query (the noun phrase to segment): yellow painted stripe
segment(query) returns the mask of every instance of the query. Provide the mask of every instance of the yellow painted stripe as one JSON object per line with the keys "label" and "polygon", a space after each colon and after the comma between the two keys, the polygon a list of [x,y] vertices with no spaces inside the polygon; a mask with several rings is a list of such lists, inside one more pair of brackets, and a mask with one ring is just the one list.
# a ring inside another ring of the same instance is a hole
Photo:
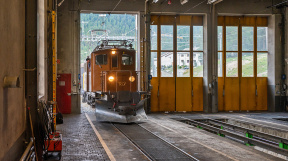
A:
{"label": "yellow painted stripe", "polygon": [[90,124],[99,140],[102,145],[108,156],[111,161],[116,161],[116,160],[106,144],[97,130],[90,119],[87,113],[85,113],[85,115]]}
{"label": "yellow painted stripe", "polygon": [[[56,50],[55,46],[56,42],[55,36],[56,32],[55,34],[56,28],[55,30],[56,26],[56,12],[54,11],[52,11],[52,50],[53,54],[52,58],[53,74],[53,101],[56,102],[56,64],[57,66],[55,58],[56,56]],[[56,104],[54,104],[53,107],[53,115],[54,129],[56,132]]]}

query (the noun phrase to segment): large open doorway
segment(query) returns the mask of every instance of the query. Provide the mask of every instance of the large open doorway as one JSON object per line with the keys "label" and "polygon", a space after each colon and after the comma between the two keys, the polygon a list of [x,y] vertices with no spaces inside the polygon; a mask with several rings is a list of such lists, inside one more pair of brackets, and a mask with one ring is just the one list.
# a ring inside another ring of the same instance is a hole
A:
{"label": "large open doorway", "polygon": [[[86,60],[90,55],[97,45],[100,40],[133,40],[133,47],[136,51],[136,59],[138,60],[140,59],[138,47],[139,40],[138,39],[139,32],[138,27],[138,23],[139,25],[138,19],[139,15],[136,13],[119,13],[115,14],[99,13],[90,13],[84,12],[86,13],[80,13],[80,54],[81,76],[81,98],[84,91],[90,91],[89,84],[87,87],[87,83],[91,82],[91,74],[88,81],[86,75],[89,70],[89,66],[87,69],[87,64]],[[86,103],[81,102],[81,113],[94,113],[95,109],[94,105],[90,105]],[[136,60],[136,69],[139,69],[139,65]]]}

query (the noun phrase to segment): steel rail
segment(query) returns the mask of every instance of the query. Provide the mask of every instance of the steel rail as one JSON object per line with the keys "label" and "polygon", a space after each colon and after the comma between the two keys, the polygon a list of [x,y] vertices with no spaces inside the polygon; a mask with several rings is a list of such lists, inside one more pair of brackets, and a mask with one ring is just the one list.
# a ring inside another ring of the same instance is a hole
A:
{"label": "steel rail", "polygon": [[[263,135],[258,135],[256,133],[251,132],[251,130],[249,129],[241,130],[240,128],[240,130],[237,128],[233,127],[233,125],[232,125],[228,127],[226,125],[226,129],[227,128],[230,130],[234,130],[234,131],[239,133],[241,136],[241,132],[246,132],[244,133],[252,134],[253,136],[252,137],[257,140],[265,142],[271,144],[275,145],[279,145],[280,142],[283,143],[287,144],[284,142],[282,142],[278,140],[273,138],[273,135],[272,137],[268,136],[263,137]],[[222,127],[225,127],[225,125],[223,125],[223,124],[210,121],[207,121],[211,124]],[[235,126],[237,126],[236,124]],[[255,135],[253,134],[255,134],[257,135]],[[265,136],[265,133],[264,134]]]}
{"label": "steel rail", "polygon": [[192,159],[196,161],[200,161],[198,159],[184,151],[171,143],[167,141],[163,138],[159,136],[158,135],[153,133],[149,130],[146,128],[145,128],[142,126],[138,124],[137,125],[141,127],[150,133],[157,137],[171,146],[181,152],[188,156]]}
{"label": "steel rail", "polygon": [[224,122],[212,119],[208,119],[207,118],[208,122],[212,123],[216,123],[217,124],[225,127],[226,126],[234,129],[235,130],[240,130],[246,132],[250,134],[259,136],[263,137],[267,139],[270,139],[279,143],[279,142],[283,143],[288,144],[288,140],[287,139],[276,136],[269,134],[265,134],[267,133],[260,132],[246,128],[236,125],[229,124]]}
{"label": "steel rail", "polygon": [[155,161],[155,158],[154,160],[152,156],[151,156],[146,152],[144,152],[146,151],[142,148],[134,141],[126,134],[119,128],[116,126],[115,125],[113,122],[112,125],[126,137],[139,151],[146,157],[151,161]]}
{"label": "steel rail", "polygon": [[[187,156],[192,160],[196,161],[200,161],[199,160],[186,152],[172,144],[161,137],[153,133],[149,130],[138,124],[136,124],[140,127],[144,129],[148,132],[167,144],[177,150],[183,154]],[[154,158],[142,148],[132,139],[119,128],[113,124],[112,125],[116,128],[125,136],[126,136],[126,138],[136,146],[147,158],[153,161],[154,161],[158,160]]]}
{"label": "steel rail", "polygon": [[250,138],[234,133],[233,132],[222,129],[217,128],[207,124],[199,122],[199,121],[192,120],[184,117],[179,117],[183,119],[182,121],[186,121],[190,123],[191,124],[202,127],[204,129],[205,129],[216,132],[219,134],[221,134],[229,136],[234,138],[240,140],[244,141],[245,143],[252,144],[256,146],[258,146],[282,155],[287,156],[288,156],[288,151],[287,149],[283,149],[277,146],[272,145],[256,139]]}

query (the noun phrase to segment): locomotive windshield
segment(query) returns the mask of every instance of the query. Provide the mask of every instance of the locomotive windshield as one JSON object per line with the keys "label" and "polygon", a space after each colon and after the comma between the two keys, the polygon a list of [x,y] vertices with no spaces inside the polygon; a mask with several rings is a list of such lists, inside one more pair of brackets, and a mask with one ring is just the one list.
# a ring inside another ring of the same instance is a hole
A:
{"label": "locomotive windshield", "polygon": [[98,65],[106,65],[107,63],[107,54],[102,54],[100,55],[96,55],[96,62],[94,62]]}
{"label": "locomotive windshield", "polygon": [[112,67],[118,67],[118,55],[114,54],[116,55],[112,55]]}
{"label": "locomotive windshield", "polygon": [[133,63],[132,56],[131,56],[127,54],[123,54],[122,57],[122,64],[125,65],[132,65]]}

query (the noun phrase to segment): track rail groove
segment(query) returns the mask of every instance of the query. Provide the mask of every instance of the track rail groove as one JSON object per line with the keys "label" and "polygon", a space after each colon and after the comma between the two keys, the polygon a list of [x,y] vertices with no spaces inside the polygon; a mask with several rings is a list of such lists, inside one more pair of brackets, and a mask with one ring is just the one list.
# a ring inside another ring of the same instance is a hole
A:
{"label": "track rail groove", "polygon": [[[267,138],[269,138],[274,141],[277,141],[286,143],[287,141],[286,139],[259,132],[249,129],[245,129],[245,128],[229,124],[223,122],[223,123],[217,120],[209,119],[204,119],[202,120],[206,120],[210,123],[206,123],[191,119],[183,117],[180,117],[175,120],[191,125],[210,131],[212,131],[216,133],[221,136],[227,136],[237,140],[241,140],[242,141],[246,144],[258,146],[260,147],[285,156],[288,156],[288,150],[275,145],[275,144],[268,140]],[[252,135],[251,137],[243,136],[245,135],[235,131],[234,130],[236,129],[246,131],[246,135],[253,134],[258,135],[257,137],[253,137]],[[215,125],[232,128],[233,130],[225,128],[224,129],[217,127],[213,126]]]}
{"label": "track rail groove", "polygon": [[123,134],[141,151],[146,155],[146,157],[153,161],[162,160],[188,160],[199,161],[198,159],[179,148],[172,144],[166,140],[150,131],[142,126],[138,124],[131,124],[127,125],[123,124],[112,124]]}

